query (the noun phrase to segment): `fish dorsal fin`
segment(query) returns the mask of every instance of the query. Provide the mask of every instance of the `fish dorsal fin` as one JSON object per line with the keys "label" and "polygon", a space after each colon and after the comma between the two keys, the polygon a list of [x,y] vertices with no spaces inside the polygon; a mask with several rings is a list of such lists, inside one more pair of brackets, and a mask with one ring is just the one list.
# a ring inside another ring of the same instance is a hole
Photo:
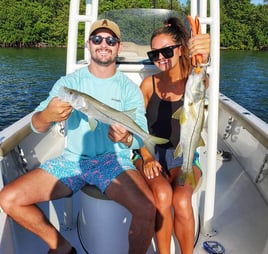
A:
{"label": "fish dorsal fin", "polygon": [[176,157],[181,157],[183,152],[182,147],[182,146],[180,143],[176,148],[174,152],[174,159],[178,158]]}
{"label": "fish dorsal fin", "polygon": [[177,119],[179,119],[180,123],[180,125],[183,125],[186,121],[186,115],[184,107],[180,107],[179,109],[172,114],[172,118]]}
{"label": "fish dorsal fin", "polygon": [[183,107],[178,108],[172,115],[172,118],[175,119],[180,119],[181,115],[184,114],[184,111]]}
{"label": "fish dorsal fin", "polygon": [[96,128],[98,124],[98,121],[96,119],[92,118],[88,118],[88,121],[91,131],[95,131]]}
{"label": "fish dorsal fin", "polygon": [[136,120],[136,108],[130,110],[124,111],[124,115],[125,114],[131,118],[132,120]]}

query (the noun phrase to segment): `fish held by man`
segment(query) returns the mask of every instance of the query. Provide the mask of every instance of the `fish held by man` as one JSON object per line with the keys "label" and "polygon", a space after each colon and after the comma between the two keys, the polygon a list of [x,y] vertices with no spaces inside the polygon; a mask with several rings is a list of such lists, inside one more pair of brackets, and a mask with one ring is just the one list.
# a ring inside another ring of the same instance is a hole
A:
{"label": "fish held by man", "polygon": [[202,127],[203,129],[204,115],[205,92],[206,88],[206,66],[199,69],[194,68],[188,78],[186,85],[184,98],[184,102],[183,106],[174,113],[172,117],[179,120],[181,126],[180,141],[176,148],[174,152],[174,159],[183,155],[183,163],[181,172],[179,176],[179,184],[182,185],[186,182],[195,188],[196,184],[193,168],[193,162],[196,148],[200,146],[204,146],[204,142],[201,135]]}
{"label": "fish held by man", "polygon": [[59,93],[59,98],[64,101],[69,102],[73,108],[87,115],[89,123],[90,129],[94,131],[99,121],[103,123],[111,125],[112,124],[118,123],[125,127],[129,131],[134,134],[140,137],[143,141],[145,146],[153,153],[155,144],[164,144],[169,141],[166,139],[153,136],[144,131],[133,119],[135,119],[135,109],[128,111],[123,112],[115,109],[99,101],[87,94],[65,87],[61,87]]}

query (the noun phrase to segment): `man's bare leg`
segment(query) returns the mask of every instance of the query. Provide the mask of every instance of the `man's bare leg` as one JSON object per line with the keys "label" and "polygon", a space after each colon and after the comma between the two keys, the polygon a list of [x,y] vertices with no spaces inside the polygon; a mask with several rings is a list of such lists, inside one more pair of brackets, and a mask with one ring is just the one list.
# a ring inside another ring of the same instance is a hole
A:
{"label": "man's bare leg", "polygon": [[128,170],[121,174],[110,184],[106,190],[107,196],[113,200],[119,203],[128,209],[132,215],[132,221],[130,226],[129,235],[129,254],[145,254],[151,242],[154,232],[155,219],[156,209],[154,203],[154,199],[151,191],[143,178],[138,171],[132,170]]}
{"label": "man's bare leg", "polygon": [[48,220],[40,209],[34,204],[41,202],[56,199],[67,196],[72,192],[69,188],[59,181],[53,176],[41,169],[35,169],[17,179],[4,187],[0,193],[0,205],[6,214],[15,220],[19,224],[37,235],[47,243],[50,249],[49,254],[65,254],[69,253],[72,247],[70,244],[57,230]]}

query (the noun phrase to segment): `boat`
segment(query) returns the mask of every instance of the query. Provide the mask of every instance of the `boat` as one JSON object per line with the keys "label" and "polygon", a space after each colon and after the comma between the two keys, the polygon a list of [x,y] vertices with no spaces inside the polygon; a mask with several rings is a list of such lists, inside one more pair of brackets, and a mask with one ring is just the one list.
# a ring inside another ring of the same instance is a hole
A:
{"label": "boat", "polygon": [[[193,196],[193,206],[195,218],[195,246],[194,253],[198,254],[211,253],[219,253],[268,254],[268,124],[234,101],[219,92],[219,60],[220,56],[219,37],[219,0],[210,1],[210,16],[207,16],[207,0],[191,0],[191,16],[199,16],[203,33],[209,26],[211,37],[211,62],[208,68],[210,86],[207,93],[206,117],[202,135],[205,141],[206,146],[198,148],[203,175]],[[75,247],[78,254],[126,254],[128,248],[127,233],[131,216],[127,210],[106,197],[92,186],[87,186],[71,197],[38,204],[49,219]],[[171,14],[180,15],[171,10],[149,9],[137,9],[115,10],[104,13],[98,17],[98,0],[85,0],[86,6],[85,14],[80,14],[80,0],[70,0],[70,8],[66,73],[70,73],[87,64],[90,57],[86,48],[84,52],[84,59],[77,59],[77,45],[78,23],[85,23],[85,40],[87,39],[90,26],[97,18],[108,18],[116,21],[122,30],[124,47],[118,58],[118,68],[138,84],[144,77],[157,71],[153,64],[148,59],[146,53],[149,49],[149,41],[152,30],[161,25],[165,16]],[[0,188],[17,177],[36,167],[42,162],[47,159],[60,154],[64,146],[65,139],[64,134],[65,128],[64,123],[58,123],[45,134],[39,134],[33,133],[30,127],[32,112],[0,132],[0,165],[1,171]],[[46,253],[48,248],[44,242],[37,237],[17,224],[1,210],[0,215],[0,254],[33,254]],[[177,254],[182,253],[176,240],[173,236],[170,254]],[[152,242],[146,254],[158,253],[156,241],[153,237]],[[138,30],[135,24],[143,25]]]}

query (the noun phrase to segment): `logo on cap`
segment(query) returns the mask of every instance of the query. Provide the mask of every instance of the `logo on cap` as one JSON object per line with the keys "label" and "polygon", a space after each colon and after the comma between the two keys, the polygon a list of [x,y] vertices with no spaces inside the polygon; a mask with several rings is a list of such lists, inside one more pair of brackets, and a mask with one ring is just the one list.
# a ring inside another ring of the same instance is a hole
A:
{"label": "logo on cap", "polygon": [[108,22],[105,18],[102,23],[103,26],[108,26]]}

